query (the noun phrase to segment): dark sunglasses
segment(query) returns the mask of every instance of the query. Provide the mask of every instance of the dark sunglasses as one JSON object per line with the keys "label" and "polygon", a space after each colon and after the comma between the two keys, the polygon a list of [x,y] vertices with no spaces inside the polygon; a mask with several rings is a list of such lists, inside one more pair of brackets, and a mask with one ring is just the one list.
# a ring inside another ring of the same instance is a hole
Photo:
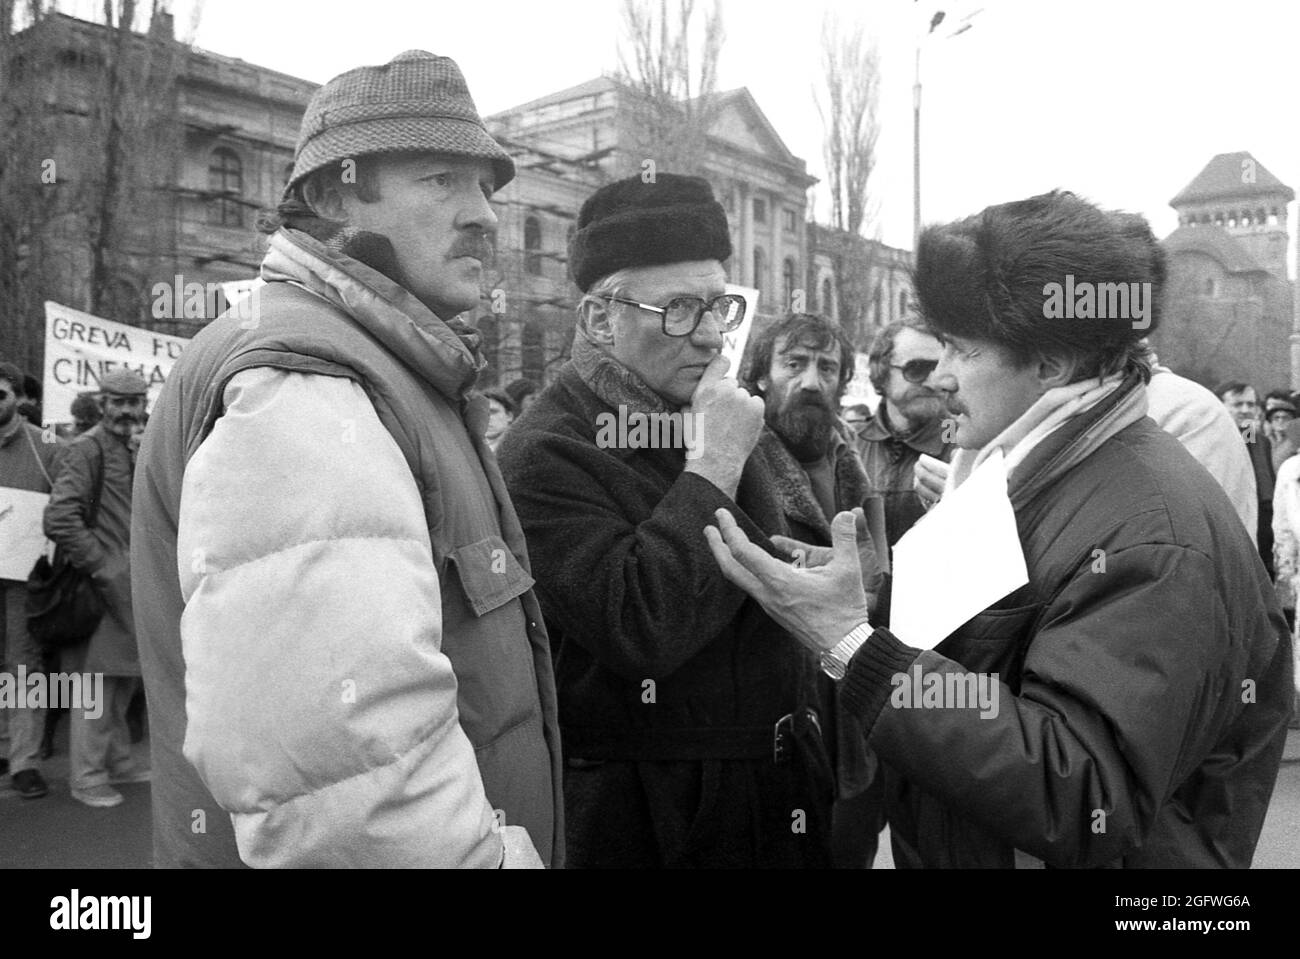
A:
{"label": "dark sunglasses", "polygon": [[732,294],[723,294],[709,301],[693,296],[674,297],[663,308],[611,295],[600,294],[600,298],[638,308],[661,315],[662,329],[665,335],[676,337],[688,336],[694,332],[705,312],[711,312],[721,319],[722,332],[732,332],[739,328],[745,316],[747,304],[743,296]]}
{"label": "dark sunglasses", "polygon": [[914,384],[920,384],[925,382],[937,367],[938,360],[916,359],[901,365],[892,364],[891,368],[901,370],[905,379]]}

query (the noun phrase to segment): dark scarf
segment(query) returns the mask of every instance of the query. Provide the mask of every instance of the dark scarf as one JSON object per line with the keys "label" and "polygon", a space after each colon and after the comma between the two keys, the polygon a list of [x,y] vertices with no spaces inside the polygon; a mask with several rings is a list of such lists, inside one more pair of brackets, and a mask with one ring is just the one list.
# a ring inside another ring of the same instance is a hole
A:
{"label": "dark scarf", "polygon": [[579,330],[575,335],[571,356],[575,371],[582,381],[604,402],[616,409],[622,405],[632,412],[647,414],[673,412],[678,410],[652,390],[639,375],[621,363],[588,339]]}

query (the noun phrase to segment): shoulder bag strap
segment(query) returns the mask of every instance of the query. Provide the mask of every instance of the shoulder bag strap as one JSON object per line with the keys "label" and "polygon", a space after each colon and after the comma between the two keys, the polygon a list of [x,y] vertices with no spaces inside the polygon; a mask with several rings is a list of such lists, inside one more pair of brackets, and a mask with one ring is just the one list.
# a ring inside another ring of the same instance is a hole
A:
{"label": "shoulder bag strap", "polygon": [[21,424],[21,428],[27,440],[29,446],[38,466],[52,492],[54,485],[54,481],[45,466],[36,448],[30,432],[27,428],[25,424]]}

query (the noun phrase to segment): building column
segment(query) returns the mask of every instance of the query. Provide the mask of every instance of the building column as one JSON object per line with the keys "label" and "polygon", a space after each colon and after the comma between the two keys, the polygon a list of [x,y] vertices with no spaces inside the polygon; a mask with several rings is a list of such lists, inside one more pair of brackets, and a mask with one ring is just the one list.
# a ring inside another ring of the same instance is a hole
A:
{"label": "building column", "polygon": [[[1293,303],[1293,330],[1290,338],[1291,348],[1291,391],[1300,390],[1300,237],[1298,237],[1296,248],[1297,277],[1295,282],[1291,284]],[[1283,204],[1282,209],[1283,216],[1279,218],[1285,223],[1285,214],[1286,208]]]}
{"label": "building column", "polygon": [[742,263],[742,270],[743,284],[750,287],[758,287],[754,273],[754,234],[752,193],[748,184],[742,184],[739,190],[740,196]]}

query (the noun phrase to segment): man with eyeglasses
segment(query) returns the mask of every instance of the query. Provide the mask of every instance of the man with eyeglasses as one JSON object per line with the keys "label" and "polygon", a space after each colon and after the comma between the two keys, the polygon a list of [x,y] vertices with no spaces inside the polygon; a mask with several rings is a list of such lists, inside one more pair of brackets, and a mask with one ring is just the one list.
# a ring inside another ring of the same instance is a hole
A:
{"label": "man with eyeglasses", "polygon": [[912,319],[887,324],[876,336],[868,353],[870,382],[881,398],[876,413],[860,432],[860,449],[864,466],[874,491],[883,498],[887,542],[891,548],[925,512],[925,505],[914,489],[914,469],[922,454],[947,463],[956,448],[950,435],[944,435],[944,419],[947,415],[941,392],[929,381],[941,354],[939,342]]}
{"label": "man with eyeglasses", "polygon": [[828,865],[832,778],[817,711],[817,663],[754,602],[722,577],[700,530],[720,507],[732,512],[755,540],[783,557],[768,536],[790,534],[772,476],[752,453],[764,424],[764,403],[728,378],[722,338],[743,322],[748,303],[725,292],[731,246],[725,213],[704,180],[662,173],[651,184],[635,177],[602,187],[583,204],[569,249],[570,272],[582,293],[571,361],[502,442],[499,461],[526,536],[555,660],[565,767],[567,863],[579,867],[818,867]]}

